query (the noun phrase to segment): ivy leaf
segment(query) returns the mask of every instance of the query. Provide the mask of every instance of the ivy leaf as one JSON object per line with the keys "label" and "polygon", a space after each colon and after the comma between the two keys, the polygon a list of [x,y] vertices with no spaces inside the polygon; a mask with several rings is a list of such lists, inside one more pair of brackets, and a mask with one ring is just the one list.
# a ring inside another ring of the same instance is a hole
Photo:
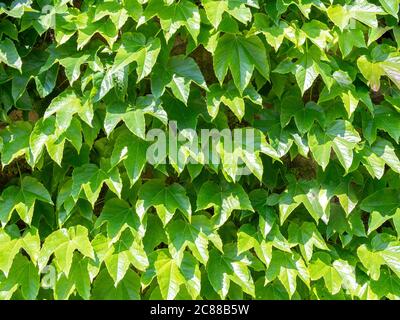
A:
{"label": "ivy leaf", "polygon": [[221,86],[229,68],[232,74],[233,80],[241,95],[250,82],[255,67],[265,79],[269,79],[269,65],[266,54],[261,41],[257,36],[246,37],[229,34],[224,34],[218,41],[214,56],[213,62],[215,73]]}
{"label": "ivy leaf", "polygon": [[185,279],[186,288],[193,300],[199,297],[201,289],[201,272],[198,264],[196,259],[185,251],[180,268],[181,272]]}
{"label": "ivy leaf", "polygon": [[64,155],[64,149],[66,141],[68,141],[73,145],[77,152],[81,151],[82,143],[82,134],[81,136],[82,127],[80,122],[77,118],[72,118],[69,127],[65,130],[57,126],[56,125],[56,119],[53,115],[48,118],[39,120],[35,125],[30,135],[29,140],[30,155],[29,162],[32,166],[39,162],[41,156],[42,156],[44,148],[45,148],[52,159],[60,166]]}
{"label": "ivy leaf", "polygon": [[357,254],[359,258],[362,263],[367,269],[369,274],[373,280],[378,280],[380,276],[380,271],[381,265],[386,265],[399,277],[400,270],[398,265],[399,253],[399,245],[398,241],[393,241],[388,234],[377,234],[372,240],[370,246],[364,244],[357,248]]}
{"label": "ivy leaf", "polygon": [[210,181],[203,184],[197,196],[197,211],[206,209],[212,207],[214,207],[215,212],[212,220],[217,227],[223,225],[228,219],[233,211],[234,210],[248,210],[253,211],[250,201],[246,193],[239,184],[233,184],[225,183],[221,185],[217,185],[216,183]]}
{"label": "ivy leaf", "polygon": [[187,0],[182,1],[165,6],[162,0],[152,0],[146,8],[144,14],[147,20],[157,14],[160,19],[161,28],[164,32],[165,37],[167,41],[177,32],[180,27],[184,26],[188,31],[194,40],[196,42],[200,31],[200,16],[198,7],[191,2]]}
{"label": "ivy leaf", "polygon": [[202,88],[208,91],[208,88],[199,67],[193,59],[182,55],[178,55],[170,58],[165,68],[160,65],[156,67],[156,71],[152,79],[152,91],[155,96],[158,97],[164,93],[165,87],[169,87],[176,98],[187,104],[189,96],[191,83],[194,82]]}
{"label": "ivy leaf", "polygon": [[248,224],[243,224],[245,225],[242,225],[238,232],[237,236],[238,236],[237,248],[238,254],[240,254],[249,250],[257,246],[258,244],[258,236],[257,231],[252,225]]}
{"label": "ivy leaf", "polygon": [[314,126],[310,131],[308,136],[310,149],[316,161],[325,169],[329,161],[330,157],[331,147],[334,150],[340,162],[347,171],[350,167],[353,161],[353,150],[357,143],[361,141],[361,139],[358,133],[347,120],[335,120],[330,126],[325,133],[320,129]]}
{"label": "ivy leaf", "polygon": [[114,281],[115,285],[116,285],[123,279],[131,264],[138,270],[143,271],[149,266],[149,262],[142,245],[137,237],[140,236],[138,232],[132,232],[132,230],[125,230],[121,235],[117,242],[114,243],[111,251],[107,253],[104,259],[107,269]]}
{"label": "ivy leaf", "polygon": [[269,204],[266,200],[267,198],[267,192],[262,189],[257,189],[252,191],[249,195],[252,205],[255,209],[259,215],[259,224],[258,224],[261,234],[264,238],[268,236],[276,222],[276,215],[275,211]]}
{"label": "ivy leaf", "polygon": [[107,235],[112,239],[119,238],[122,232],[127,228],[138,229],[139,223],[138,218],[134,211],[126,201],[119,199],[115,198],[107,201],[98,219],[96,220],[95,227],[99,227],[105,223],[107,223]]}
{"label": "ivy leaf", "polygon": [[251,263],[246,255],[237,255],[236,250],[230,246],[224,248],[225,255],[214,249],[210,251],[210,257],[207,266],[208,278],[215,291],[224,299],[228,293],[230,285],[230,281],[232,281],[239,285],[243,290],[245,292],[253,296],[255,295],[255,288],[250,273],[249,266]]}
{"label": "ivy leaf", "polygon": [[268,25],[267,20],[268,22],[268,17],[264,14],[260,13],[256,13],[254,16],[254,26],[256,30],[261,31],[264,35],[269,45],[273,47],[277,52],[280,47],[286,35],[286,31],[288,27],[287,22],[281,21],[277,24],[272,26]]}
{"label": "ivy leaf", "polygon": [[19,253],[21,247],[21,243],[20,239],[11,238],[11,236],[2,229],[0,231],[0,241],[1,239],[0,246],[0,269],[7,277],[9,273],[16,255]]}
{"label": "ivy leaf", "polygon": [[40,285],[39,282],[40,279],[38,269],[27,258],[21,255],[17,255],[13,261],[13,265],[8,276],[6,280],[1,282],[0,287],[0,291],[10,291],[14,292],[20,286],[23,298],[29,300],[33,300],[37,297],[39,290]]}
{"label": "ivy leaf", "polygon": [[70,125],[74,114],[78,114],[80,118],[84,121],[90,126],[92,125],[93,113],[92,105],[88,100],[84,101],[79,97],[78,97],[74,91],[70,90],[66,90],[61,94],[53,100],[47,109],[44,115],[44,119],[48,119],[51,115],[56,114],[56,123],[62,130],[66,130]]}
{"label": "ivy leaf", "polygon": [[[123,43],[128,43],[133,47],[125,47],[122,49],[120,48],[115,58],[117,63],[115,63],[118,67],[122,66],[119,64],[126,64],[122,62],[126,59],[124,56],[125,54],[129,55],[133,50],[133,57],[130,58],[137,62],[137,67],[136,71],[138,76],[137,82],[138,82],[148,75],[149,75],[157,59],[160,49],[160,42],[158,38],[153,39],[149,39],[145,43],[144,37],[140,34],[134,34],[130,39],[125,33],[126,38],[123,39]],[[143,47],[139,50],[136,50],[138,46]]]}
{"label": "ivy leaf", "polygon": [[31,124],[29,122],[19,121],[8,126],[4,129],[0,131],[0,142],[1,162],[3,166],[10,164],[16,158],[28,153],[29,140],[29,136],[31,132],[32,128]]}
{"label": "ivy leaf", "polygon": [[86,45],[87,45],[93,36],[98,33],[105,39],[111,47],[117,39],[118,35],[118,30],[114,23],[109,19],[94,21],[90,21],[90,19],[86,19],[86,23],[82,25],[82,27],[78,29],[77,48],[78,50],[82,49]]}
{"label": "ivy leaf", "polygon": [[163,299],[170,300],[174,299],[178,293],[181,285],[185,283],[185,279],[180,270],[176,260],[172,259],[165,251],[159,251],[157,255],[157,259],[154,264],[155,269],[157,277],[157,282],[158,282]]}
{"label": "ivy leaf", "polygon": [[215,246],[216,246],[222,250],[222,243],[218,234],[213,230],[213,226],[210,220],[204,215],[194,215],[190,224],[182,220],[176,220],[170,223],[167,228],[167,233],[170,240],[171,252],[172,256],[176,253],[183,252],[187,246],[192,251],[193,255],[196,259],[206,265],[209,257],[208,246],[209,241],[213,242]]}
{"label": "ivy leaf", "polygon": [[322,50],[326,50],[327,44],[333,40],[333,36],[330,33],[330,31],[326,24],[316,20],[313,20],[313,21],[303,24],[302,29],[308,38],[316,45]]}
{"label": "ivy leaf", "polygon": [[203,0],[202,2],[208,19],[216,30],[221,22],[225,12],[232,16],[239,21],[245,24],[249,22],[252,16],[250,8],[246,7],[246,5],[253,7],[258,8],[257,2],[251,1],[240,1],[224,0],[220,1],[212,0]]}
{"label": "ivy leaf", "polygon": [[336,5],[330,6],[327,10],[328,17],[342,30],[348,25],[351,19],[356,19],[370,27],[374,28],[378,26],[378,23],[376,17],[377,14],[385,14],[385,12],[379,7],[364,0],[359,0],[354,2],[354,4],[347,5]]}
{"label": "ivy leaf", "polygon": [[396,189],[389,188],[385,188],[374,193],[365,198],[361,203],[360,206],[361,209],[368,212],[377,211],[385,214],[389,214],[394,212],[398,207],[400,197]]}
{"label": "ivy leaf", "polygon": [[385,10],[387,12],[393,16],[397,19],[398,18],[398,14],[400,3],[400,1],[398,0],[379,0],[379,1]]}
{"label": "ivy leaf", "polygon": [[[328,190],[320,186],[314,181],[304,181],[297,184],[295,193],[293,197],[293,200],[298,203],[302,203],[306,208],[308,212],[313,218],[317,223],[321,218],[326,224],[329,219],[329,201],[332,196]],[[281,222],[285,215],[281,217]],[[323,246],[320,241],[320,246]],[[310,228],[310,226],[307,227]]]}
{"label": "ivy leaf", "polygon": [[117,300],[139,300],[140,298],[139,291],[140,293],[140,279],[136,273],[132,270],[128,270],[124,278],[119,282],[117,286],[114,285],[114,282],[107,272],[107,270],[103,269],[96,278],[94,282],[93,287],[92,298],[95,299],[106,300],[110,299]]}
{"label": "ivy leaf", "polygon": [[310,276],[311,280],[317,280],[323,278],[326,286],[330,293],[334,295],[340,291],[342,284],[342,279],[340,274],[331,263],[331,257],[326,253],[316,253],[311,264],[310,269]]}
{"label": "ivy leaf", "polygon": [[379,138],[371,147],[365,146],[361,153],[362,155],[361,161],[371,175],[380,179],[383,175],[385,170],[385,164],[387,164],[391,169],[397,173],[400,172],[400,161],[395,153],[393,145],[388,141],[384,139]]}
{"label": "ivy leaf", "polygon": [[28,254],[32,262],[36,265],[39,256],[41,243],[40,242],[40,237],[37,229],[33,227],[31,227],[31,228],[25,231],[21,239],[21,246]]}
{"label": "ivy leaf", "polygon": [[69,277],[74,281],[76,289],[80,296],[86,300],[90,299],[91,284],[91,280],[89,272],[89,261],[87,258],[83,259],[80,259],[75,255],[71,270]]}
{"label": "ivy leaf", "polygon": [[21,72],[22,72],[21,67],[22,69],[22,61],[14,44],[10,39],[5,39],[1,41],[0,42],[0,62],[4,63],[9,66],[19,70]]}
{"label": "ivy leaf", "polygon": [[77,226],[67,229],[60,229],[55,231],[47,237],[42,247],[38,261],[39,269],[42,270],[46,265],[51,255],[54,253],[55,257],[55,262],[60,271],[62,271],[67,277],[71,268],[74,250],[77,250],[87,257],[94,259],[94,252],[88,237],[88,230],[82,226]]}
{"label": "ivy leaf", "polygon": [[396,53],[389,53],[384,60],[380,61],[371,61],[364,55],[358,58],[357,63],[358,67],[363,75],[367,80],[369,85],[374,91],[378,91],[380,88],[380,78],[384,75],[388,77],[392,80],[397,87],[400,88],[399,73],[400,75],[400,66],[399,68],[400,55]]}
{"label": "ivy leaf", "polygon": [[294,253],[290,254],[276,250],[273,251],[271,264],[266,272],[265,284],[270,282],[276,278],[278,278],[285,288],[289,295],[291,298],[296,291],[297,285],[296,281],[298,276],[306,285],[309,285],[310,279],[309,272],[303,260],[298,254]]}
{"label": "ivy leaf", "polygon": [[301,252],[307,262],[312,258],[313,254],[313,247],[315,246],[322,250],[329,250],[324,240],[319,232],[316,227],[314,223],[310,222],[304,222],[301,226],[295,223],[291,223],[288,229],[289,235],[289,241],[292,243],[298,243],[300,247]]}
{"label": "ivy leaf", "polygon": [[143,97],[139,97],[136,102],[135,106],[133,106],[118,100],[108,101],[104,123],[104,128],[108,136],[113,131],[120,121],[124,121],[125,124],[130,131],[141,139],[145,140],[145,129],[146,125],[145,116],[147,114],[156,118],[165,123],[167,122],[167,115],[165,111],[162,107],[160,101],[155,99],[150,95]]}
{"label": "ivy leaf", "polygon": [[114,285],[116,286],[123,279],[129,268],[130,264],[129,253],[126,251],[122,251],[124,252],[119,252],[110,256],[105,259],[105,264],[108,271],[108,272],[114,281]]}
{"label": "ivy leaf", "polygon": [[330,74],[330,66],[320,60],[324,60],[323,54],[321,52],[316,46],[312,46],[311,48],[306,50],[305,52],[295,64],[294,69],[289,71],[294,73],[298,85],[301,91],[302,95],[312,86],[319,74],[326,85],[329,90],[332,85],[333,80]]}
{"label": "ivy leaf", "polygon": [[307,55],[302,58],[301,62],[297,65],[296,74],[295,72],[296,80],[297,82],[302,93],[302,94],[311,87],[313,83],[318,76],[318,72],[316,68],[315,64],[312,58],[308,55]]}
{"label": "ivy leaf", "polygon": [[[263,173],[263,167],[259,152],[263,151],[263,147],[266,143],[265,139],[261,132],[253,131],[252,136],[248,137],[245,135],[247,134],[246,130],[238,130],[234,134],[234,140],[241,136],[242,141],[234,141],[233,143],[224,137],[217,142],[216,149],[221,158],[223,173],[227,175],[235,182],[237,177],[247,170],[254,174],[261,182]],[[242,160],[244,162],[245,166],[240,165]]]}
{"label": "ivy leaf", "polygon": [[177,183],[167,186],[165,186],[161,180],[152,180],[147,182],[140,188],[136,205],[136,211],[142,221],[144,215],[150,207],[155,207],[156,210],[165,227],[171,219],[178,208],[190,222],[192,211],[190,202],[183,187]]}
{"label": "ivy leaf", "polygon": [[95,99],[97,101],[104,97],[113,86],[113,77],[119,72],[134,62],[137,62],[136,72],[138,77],[136,82],[138,82],[148,75],[156,62],[161,46],[158,38],[152,39],[153,38],[146,39],[144,35],[140,33],[124,33],[121,43],[118,49],[112,66],[105,74],[100,86],[100,89]]}
{"label": "ivy leaf", "polygon": [[361,48],[365,48],[366,46],[364,35],[361,30],[357,29],[348,29],[350,30],[345,30],[339,34],[339,47],[342,53],[343,57],[344,57],[348,56],[353,48],[354,47]]}
{"label": "ivy leaf", "polygon": [[146,163],[146,155],[148,144],[144,140],[140,139],[135,136],[128,133],[121,133],[117,138],[115,144],[111,157],[111,166],[113,167],[119,163],[123,162],[128,176],[130,180],[132,185],[138,180],[143,170]]}
{"label": "ivy leaf", "polygon": [[121,192],[122,184],[118,169],[116,168],[112,169],[108,172],[98,167],[94,164],[86,164],[82,166],[75,169],[72,176],[72,184],[71,195],[75,202],[76,202],[81,195],[81,191],[83,191],[87,199],[93,207],[100,194],[101,189],[104,183],[118,195]]}
{"label": "ivy leaf", "polygon": [[245,104],[246,100],[258,105],[262,105],[262,99],[255,89],[249,86],[244,91],[242,97],[238,91],[231,82],[229,84],[221,87],[215,84],[211,86],[209,92],[207,92],[207,106],[208,112],[212,118],[216,117],[218,113],[220,104],[222,103],[228,107],[236,116],[241,121],[245,113]]}
{"label": "ivy leaf", "polygon": [[50,195],[46,189],[37,179],[27,176],[22,179],[21,186],[19,187],[12,186],[6,189],[2,194],[2,198],[0,201],[2,204],[0,211],[0,220],[4,226],[9,220],[13,211],[16,210],[23,221],[28,224],[31,224],[35,204],[36,200],[48,203],[53,204]]}

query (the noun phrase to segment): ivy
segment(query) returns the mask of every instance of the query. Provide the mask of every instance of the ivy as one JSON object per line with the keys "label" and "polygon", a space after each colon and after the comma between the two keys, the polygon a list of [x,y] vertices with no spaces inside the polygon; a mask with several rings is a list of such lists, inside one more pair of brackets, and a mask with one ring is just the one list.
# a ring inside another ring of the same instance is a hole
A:
{"label": "ivy", "polygon": [[398,0],[315,1],[217,0],[84,0],[33,0],[0,2],[0,299],[400,299],[400,37]]}

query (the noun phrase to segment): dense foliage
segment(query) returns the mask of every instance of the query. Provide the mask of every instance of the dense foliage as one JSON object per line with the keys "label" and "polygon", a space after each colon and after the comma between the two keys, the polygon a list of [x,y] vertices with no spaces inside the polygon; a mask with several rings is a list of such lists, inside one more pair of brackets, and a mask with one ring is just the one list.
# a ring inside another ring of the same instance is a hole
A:
{"label": "dense foliage", "polygon": [[[400,53],[399,0],[81,0],[19,0],[0,2],[0,298],[5,299],[400,299]],[[205,162],[203,150],[191,148],[200,142],[192,138],[203,129],[244,131],[253,127],[257,140],[251,153],[245,141],[229,151],[221,137],[209,145],[220,156],[220,163]],[[168,147],[164,161],[150,162],[146,153],[154,142],[147,134],[153,129],[169,134],[172,121],[182,136],[173,148]]]}

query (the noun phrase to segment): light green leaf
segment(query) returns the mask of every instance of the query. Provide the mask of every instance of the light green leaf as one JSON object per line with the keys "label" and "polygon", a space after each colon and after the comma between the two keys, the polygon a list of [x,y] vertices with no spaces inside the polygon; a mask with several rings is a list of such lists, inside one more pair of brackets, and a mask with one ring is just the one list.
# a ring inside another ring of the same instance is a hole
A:
{"label": "light green leaf", "polygon": [[264,47],[261,41],[257,36],[245,37],[228,34],[224,34],[219,40],[214,55],[213,63],[215,73],[221,85],[222,84],[229,68],[232,74],[234,82],[241,95],[250,82],[255,67],[265,79],[269,79],[269,65]]}
{"label": "light green leaf", "polygon": [[178,208],[190,222],[192,215],[191,205],[184,188],[180,185],[175,183],[166,187],[163,182],[159,180],[152,180],[147,182],[140,188],[138,198],[136,205],[136,211],[142,221],[145,214],[151,206],[155,208],[165,227],[171,219]]}
{"label": "light green leaf", "polygon": [[239,184],[234,184],[224,183],[220,186],[213,182],[210,181],[203,184],[197,196],[197,211],[206,209],[212,207],[214,208],[214,213],[212,220],[217,227],[223,225],[228,219],[234,210],[248,210],[253,211],[250,201],[246,193]]}
{"label": "light green leaf", "polygon": [[94,252],[88,237],[88,230],[84,227],[79,225],[68,229],[60,229],[55,231],[47,237],[42,247],[38,261],[39,269],[42,270],[46,265],[51,255],[54,254],[55,258],[55,262],[60,271],[62,271],[67,277],[71,268],[74,250],[77,250],[87,257],[94,259]]}
{"label": "light green leaf", "polygon": [[1,41],[0,42],[0,62],[4,63],[9,66],[19,70],[21,72],[22,65],[22,61],[14,44],[10,39],[5,39]]}
{"label": "light green leaf", "polygon": [[140,224],[137,216],[133,209],[126,201],[119,199],[115,198],[109,200],[106,202],[100,215],[96,221],[95,226],[96,228],[99,227],[105,223],[107,223],[107,234],[109,238],[114,239],[118,238],[125,229],[129,227],[135,230],[138,229]]}

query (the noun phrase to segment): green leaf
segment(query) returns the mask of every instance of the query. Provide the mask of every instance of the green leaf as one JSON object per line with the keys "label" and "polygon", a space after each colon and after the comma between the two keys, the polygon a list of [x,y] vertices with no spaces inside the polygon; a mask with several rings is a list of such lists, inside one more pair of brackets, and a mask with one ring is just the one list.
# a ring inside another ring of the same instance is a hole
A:
{"label": "green leaf", "polygon": [[75,92],[71,90],[67,90],[52,100],[44,115],[44,119],[48,119],[51,115],[56,114],[56,123],[62,130],[66,130],[70,125],[74,114],[78,114],[78,116],[90,126],[92,122],[93,116],[93,110],[90,101],[82,101],[82,98],[77,96]]}
{"label": "green leaf", "polygon": [[310,149],[316,161],[325,169],[328,164],[332,147],[342,165],[347,171],[353,163],[353,150],[357,144],[361,141],[361,139],[358,133],[348,121],[344,120],[335,120],[330,126],[325,133],[320,129],[315,127],[310,131],[308,136]]}
{"label": "green leaf", "polygon": [[95,227],[99,227],[105,223],[107,223],[107,235],[112,239],[119,238],[122,232],[127,228],[138,229],[139,223],[138,218],[136,214],[129,204],[125,201],[120,199],[115,198],[107,201],[104,206],[102,211],[95,224]]}
{"label": "green leaf", "polygon": [[221,22],[225,12],[232,16],[239,21],[245,24],[251,20],[252,15],[250,9],[246,5],[258,8],[256,2],[252,1],[240,1],[224,0],[220,1],[212,0],[203,0],[202,2],[208,19],[216,30]]}
{"label": "green leaf", "polygon": [[110,19],[94,21],[90,21],[89,19],[86,19],[86,23],[81,24],[80,28],[78,30],[77,49],[79,50],[86,46],[95,34],[98,33],[105,39],[111,47],[117,39],[118,35],[118,30],[114,23]]}
{"label": "green leaf", "polygon": [[312,20],[311,22],[306,22],[308,23],[303,24],[302,29],[308,38],[316,45],[322,50],[325,50],[329,42],[333,41],[333,37],[330,33],[330,31],[326,24],[316,20]]}
{"label": "green leaf", "polygon": [[182,1],[165,6],[162,0],[151,0],[145,10],[144,15],[147,20],[157,14],[160,20],[161,27],[164,32],[165,37],[167,41],[183,26],[187,29],[191,36],[196,42],[200,31],[200,16],[198,7],[191,2],[187,0]]}
{"label": "green leaf", "polygon": [[7,277],[10,270],[16,255],[17,255],[21,247],[21,243],[20,239],[14,239],[2,229],[0,229],[0,265],[0,269]]}
{"label": "green leaf", "polygon": [[265,79],[269,79],[269,65],[264,47],[261,41],[257,36],[245,37],[228,34],[224,34],[218,41],[213,61],[214,69],[216,75],[221,85],[226,76],[228,69],[230,70],[235,84],[241,95],[250,82],[254,69],[255,68]]}
{"label": "green leaf", "polygon": [[37,297],[39,290],[40,285],[39,282],[40,279],[38,270],[27,258],[21,255],[17,255],[14,260],[13,265],[10,271],[6,280],[1,282],[0,287],[0,292],[5,291],[10,291],[14,292],[20,286],[23,298],[27,300],[33,300]]}
{"label": "green leaf", "polygon": [[210,240],[217,248],[222,248],[221,240],[218,234],[213,230],[213,226],[210,220],[205,215],[194,215],[190,224],[182,220],[175,220],[170,223],[167,228],[167,232],[170,242],[170,251],[173,256],[184,251],[187,246],[189,248],[196,259],[204,264],[207,264],[209,254],[208,245]]}
{"label": "green leaf", "polygon": [[296,253],[290,254],[288,254],[277,250],[273,251],[272,260],[270,265],[266,272],[265,285],[272,281],[276,278],[282,283],[289,295],[289,297],[292,297],[296,291],[297,285],[296,281],[298,276],[306,285],[309,285],[310,279],[309,272],[304,262],[300,256]]}
{"label": "green leaf", "polygon": [[71,268],[70,277],[74,281],[76,290],[83,299],[87,300],[90,298],[91,292],[90,294],[91,288],[91,278],[89,272],[89,259],[79,259],[75,254],[75,259],[73,263]]}
{"label": "green leaf", "polygon": [[156,69],[152,78],[152,91],[155,96],[158,97],[164,93],[165,87],[169,87],[172,91],[173,95],[184,103],[187,104],[189,96],[191,83],[194,82],[202,88],[208,90],[205,80],[199,67],[193,59],[182,55],[170,57],[168,63],[164,67],[160,65],[156,66]]}
{"label": "green leaf", "polygon": [[288,229],[289,235],[289,242],[299,244],[301,252],[307,262],[312,258],[313,254],[313,248],[314,246],[322,250],[329,250],[325,242],[320,233],[317,229],[314,223],[310,222],[304,222],[301,226],[295,223],[291,223]]}
{"label": "green leaf", "polygon": [[186,288],[192,298],[195,299],[199,297],[201,289],[201,272],[197,260],[188,253],[185,253],[180,267],[182,275],[184,276],[186,284]]}
{"label": "green leaf", "polygon": [[171,219],[178,208],[190,222],[192,215],[191,205],[184,188],[180,185],[175,183],[166,187],[163,182],[159,180],[152,180],[147,182],[140,188],[137,202],[136,203],[136,211],[142,221],[145,214],[150,207],[154,207],[165,227]]}
{"label": "green leaf", "polygon": [[277,52],[280,47],[286,35],[286,30],[288,29],[288,25],[284,21],[280,21],[278,25],[269,26],[266,22],[268,19],[266,15],[261,13],[255,13],[254,16],[254,26],[256,30],[263,33],[269,45],[273,47]]}
{"label": "green leaf", "polygon": [[360,205],[361,209],[368,212],[376,211],[380,212],[384,214],[389,214],[394,212],[397,208],[400,200],[400,196],[396,189],[389,188],[385,188],[374,193],[363,199]]}
{"label": "green leaf", "polygon": [[145,36],[140,33],[124,33],[121,43],[116,53],[113,65],[105,74],[100,86],[100,89],[95,99],[97,101],[104,97],[113,86],[114,88],[113,77],[135,61],[137,65],[136,69],[137,77],[137,82],[148,76],[156,62],[161,46],[158,38],[154,39],[150,38],[146,40]]}
{"label": "green leaf", "polygon": [[342,30],[350,23],[351,19],[355,19],[363,23],[372,28],[377,27],[378,23],[376,17],[377,14],[385,14],[385,12],[379,7],[364,0],[359,0],[354,2],[354,4],[347,5],[336,5],[330,6],[327,10],[328,17]]}
{"label": "green leaf", "polygon": [[118,195],[120,194],[122,188],[122,184],[118,169],[114,168],[107,171],[97,167],[95,164],[86,164],[82,166],[75,168],[72,175],[72,180],[71,195],[75,203],[82,195],[83,192],[87,199],[91,204],[94,208],[95,203],[99,196],[104,182],[112,191]]}
{"label": "green leaf", "polygon": [[82,226],[77,226],[75,227],[70,227],[68,230],[63,228],[55,231],[47,237],[42,247],[38,261],[39,269],[42,270],[46,265],[51,255],[54,254],[55,258],[55,262],[59,270],[63,272],[67,277],[71,268],[74,250],[77,250],[85,256],[94,259],[94,252],[88,237],[88,230]]}
{"label": "green leaf", "polygon": [[357,65],[360,70],[362,74],[367,80],[369,85],[374,91],[378,91],[381,85],[380,80],[381,76],[387,76],[400,89],[400,83],[399,79],[400,69],[399,65],[400,57],[399,53],[390,53],[381,61],[370,61],[365,55],[360,57],[357,61]]}
{"label": "green leaf", "polygon": [[340,274],[331,263],[331,257],[326,253],[317,253],[314,258],[310,266],[310,276],[311,280],[317,280],[323,277],[326,287],[330,293],[334,295],[338,293],[342,286],[342,278]]}
{"label": "green leaf", "polygon": [[254,297],[255,293],[255,289],[249,268],[250,262],[245,255],[237,255],[236,250],[232,247],[229,246],[224,248],[224,253],[223,255],[215,249],[210,251],[210,258],[207,265],[208,278],[215,291],[224,299],[228,293],[231,281],[235,282],[245,292]]}
{"label": "green leaf", "polygon": [[395,153],[393,145],[388,141],[384,139],[379,138],[373,145],[372,147],[365,146],[362,152],[362,156],[361,161],[371,175],[376,177],[380,179],[383,175],[385,170],[385,164],[387,164],[391,169],[397,173],[400,171],[400,161]]}
{"label": "green leaf", "polygon": [[22,61],[14,44],[10,39],[5,39],[1,41],[0,42],[0,62],[4,63],[9,66],[19,70],[21,72],[22,65]]}
{"label": "green leaf", "polygon": [[351,50],[352,52],[353,47],[360,48],[365,48],[366,46],[364,35],[362,31],[358,29],[348,29],[350,30],[345,30],[339,34],[339,47],[342,53],[343,57],[345,57],[350,54]]}
{"label": "green leaf", "polygon": [[114,285],[114,282],[107,272],[104,268],[99,274],[94,281],[93,286],[92,299],[105,300],[140,300],[140,279],[136,273],[132,270],[128,270],[124,278],[119,282],[117,286]]}
{"label": "green leaf", "polygon": [[27,176],[22,179],[20,188],[12,186],[6,189],[2,194],[2,198],[0,198],[0,202],[2,204],[0,211],[0,220],[3,225],[7,224],[13,211],[16,210],[23,221],[28,224],[31,224],[36,200],[53,204],[50,195],[46,189],[37,179]]}
{"label": "green leaf", "polygon": [[246,193],[239,184],[234,184],[224,183],[220,185],[210,181],[203,184],[197,196],[197,207],[196,211],[206,209],[212,207],[214,208],[214,213],[212,220],[217,227],[223,225],[228,219],[234,210],[248,210],[253,211],[250,201]]}
{"label": "green leaf", "polygon": [[380,270],[382,265],[386,265],[399,277],[400,271],[398,262],[399,256],[399,241],[392,241],[391,237],[387,234],[377,234],[372,240],[370,246],[364,244],[357,248],[357,254],[364,267],[366,267],[368,273],[373,280],[378,280],[380,276]]}
{"label": "green leaf", "polygon": [[385,9],[385,11],[392,15],[396,18],[398,18],[398,14],[400,3],[400,1],[398,0],[379,0],[379,1],[384,9]]}
{"label": "green leaf", "polygon": [[121,162],[123,162],[128,176],[130,180],[132,185],[139,179],[142,172],[145,166],[146,162],[146,154],[148,145],[145,141],[127,133],[121,134],[117,137],[113,151],[111,157],[111,166],[115,167],[114,166]]}
{"label": "green leaf", "polygon": [[0,146],[1,162],[3,166],[10,164],[13,160],[23,155],[28,153],[29,140],[29,136],[31,132],[32,128],[30,122],[19,121],[7,126],[7,128],[0,131]]}
{"label": "green leaf", "polygon": [[255,104],[262,105],[262,99],[255,89],[249,86],[244,91],[242,97],[234,86],[231,82],[226,86],[219,87],[221,86],[215,85],[211,86],[209,92],[207,92],[207,106],[208,112],[212,118],[216,117],[218,113],[220,104],[222,103],[228,107],[236,116],[241,121],[245,113],[245,105],[246,101],[250,101]]}
{"label": "green leaf", "polygon": [[176,260],[172,259],[167,253],[163,251],[159,251],[157,255],[157,259],[154,264],[155,269],[157,277],[157,280],[163,299],[167,300],[171,300],[175,298],[179,291],[180,285],[185,284],[185,279],[177,264]]}

